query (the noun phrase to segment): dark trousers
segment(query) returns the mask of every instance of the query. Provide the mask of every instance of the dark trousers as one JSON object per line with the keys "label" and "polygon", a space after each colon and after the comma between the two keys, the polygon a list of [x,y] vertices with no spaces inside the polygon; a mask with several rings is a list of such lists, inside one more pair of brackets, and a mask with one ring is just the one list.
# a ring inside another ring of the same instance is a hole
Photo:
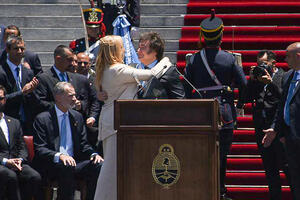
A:
{"label": "dark trousers", "polygon": [[5,193],[6,195],[7,193],[7,199],[10,200],[32,200],[33,196],[36,199],[43,199],[43,195],[41,189],[41,178],[40,174],[29,166],[30,165],[23,164],[22,167],[22,171],[15,171],[10,169],[5,166],[0,165],[0,199],[2,199]]}
{"label": "dark trousers", "polygon": [[280,142],[278,137],[276,137],[270,146],[266,148],[262,146],[262,140],[265,134],[263,133],[261,128],[256,128],[255,130],[256,140],[260,153],[261,154],[264,167],[269,189],[270,200],[281,200],[282,198],[281,189],[280,172],[281,168],[285,174],[288,181],[290,184],[290,179],[287,160],[285,154],[285,150],[282,143]]}
{"label": "dark trousers", "polygon": [[113,28],[112,24],[114,20],[118,17],[119,8],[115,5],[105,4],[103,8],[104,17],[103,20],[104,25],[105,23],[106,29],[106,35],[112,35],[113,33]]}
{"label": "dark trousers", "polygon": [[80,178],[86,180],[87,186],[87,195],[86,200],[93,200],[97,183],[99,173],[101,168],[101,164],[93,164],[91,161],[87,160],[86,161],[78,162],[75,167],[68,166],[64,166],[62,162],[56,163],[48,163],[41,168],[39,168],[44,179],[45,180],[58,180],[58,200],[74,200],[74,194],[75,188],[76,178]]}
{"label": "dark trousers", "polygon": [[292,191],[294,198],[294,200],[300,200],[300,139],[296,139],[292,138],[289,136],[286,137],[286,142],[285,146],[286,148],[286,152],[289,168],[290,175],[291,179],[291,183]]}
{"label": "dark trousers", "polygon": [[221,194],[225,194],[226,193],[225,182],[226,173],[227,161],[227,155],[229,154],[231,145],[232,144],[233,134],[233,129],[224,129],[219,131],[219,135],[220,139],[219,142],[220,146],[219,150],[220,148],[220,190]]}

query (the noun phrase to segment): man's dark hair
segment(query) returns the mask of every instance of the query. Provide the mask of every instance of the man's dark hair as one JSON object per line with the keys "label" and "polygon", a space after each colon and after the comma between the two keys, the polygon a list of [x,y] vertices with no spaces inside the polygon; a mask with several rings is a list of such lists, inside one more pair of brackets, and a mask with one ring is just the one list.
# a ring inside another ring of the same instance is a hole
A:
{"label": "man's dark hair", "polygon": [[272,52],[274,51],[266,50],[262,50],[258,52],[260,53],[257,54],[257,58],[262,58],[266,53],[267,55],[267,59],[268,61],[275,60],[276,62],[276,56],[277,58],[276,53]]}
{"label": "man's dark hair", "polygon": [[4,30],[4,32],[8,29],[13,30],[17,30],[18,31],[18,35],[16,36],[21,36],[21,34],[20,30],[17,26],[13,25],[11,25],[7,26]]}
{"label": "man's dark hair", "polygon": [[[149,41],[150,45],[149,43],[150,50],[155,51],[157,55],[156,56],[157,60],[159,61],[163,58],[165,43],[163,39],[162,39],[158,33],[154,32],[148,32],[141,34],[139,41],[139,42],[148,41]],[[149,53],[151,53],[150,51]]]}
{"label": "man's dark hair", "polygon": [[5,96],[7,92],[6,91],[5,87],[1,85],[0,86],[0,90],[2,90],[4,94],[4,96]]}
{"label": "man's dark hair", "polygon": [[64,45],[59,45],[59,47],[58,45],[54,51],[54,58],[57,56],[66,57],[66,49],[67,49],[72,52],[74,51],[68,47]]}
{"label": "man's dark hair", "polygon": [[23,38],[20,36],[11,36],[9,37],[8,38],[6,43],[6,47],[7,49],[11,49],[12,45],[17,42],[24,42]]}

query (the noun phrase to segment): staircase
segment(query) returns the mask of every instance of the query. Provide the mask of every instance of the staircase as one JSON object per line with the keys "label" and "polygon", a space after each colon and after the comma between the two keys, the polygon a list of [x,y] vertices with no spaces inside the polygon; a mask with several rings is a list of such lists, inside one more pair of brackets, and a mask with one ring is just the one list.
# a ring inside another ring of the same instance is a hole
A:
{"label": "staircase", "polygon": [[[28,50],[38,53],[44,69],[53,65],[53,52],[56,46],[60,44],[68,45],[70,41],[84,36],[84,32],[80,12],[79,0],[9,0],[11,1],[0,0],[0,24],[7,25],[13,24],[19,27],[26,44]],[[140,0],[141,4],[141,25],[140,32],[153,31],[159,32],[166,41],[166,56],[169,56],[172,62],[176,63],[177,57],[176,52],[179,48],[178,41],[181,36],[181,28],[183,25],[183,16],[186,12],[186,6],[187,0]],[[89,7],[88,0],[80,0],[84,8]],[[137,39],[134,44],[137,45]]]}
{"label": "staircase", "polygon": [[[259,50],[265,49],[274,50],[277,55],[277,66],[286,70],[289,68],[285,62],[285,50],[288,45],[292,43],[300,40],[299,32],[300,28],[300,2],[289,0],[282,1],[278,0],[259,1],[251,0],[221,0],[212,2],[208,0],[190,0],[187,6],[187,13],[184,17],[184,25],[181,30],[182,34],[179,44],[179,51],[177,51],[177,64],[180,70],[184,70],[185,64],[185,55],[188,53],[194,53],[197,49],[197,44],[199,40],[200,23],[204,19],[210,16],[210,11],[213,7],[216,11],[216,16],[222,18],[225,26],[223,40],[221,47],[226,50],[237,52],[242,54],[243,68],[246,75],[249,75],[250,66],[256,65],[256,56]],[[236,200],[268,200],[268,189],[263,166],[255,140],[254,129],[251,112],[251,104],[247,104],[245,108],[245,117],[238,117],[237,125],[238,129],[234,131],[234,138],[231,153],[228,157],[228,167],[226,177],[226,183],[228,188],[229,196]],[[281,172],[281,178],[283,186],[282,200],[291,200],[292,198],[285,176]],[[234,95],[238,95],[237,89]]]}

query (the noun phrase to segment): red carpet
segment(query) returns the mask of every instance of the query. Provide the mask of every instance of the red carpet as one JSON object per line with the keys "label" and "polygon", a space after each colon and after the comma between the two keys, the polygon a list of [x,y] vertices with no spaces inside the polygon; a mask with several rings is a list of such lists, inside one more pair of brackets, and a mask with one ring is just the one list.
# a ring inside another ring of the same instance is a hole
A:
{"label": "red carpet", "polygon": [[[189,0],[187,7],[187,13],[184,19],[184,26],[181,31],[182,36],[179,42],[179,50],[177,53],[177,66],[182,72],[185,67],[185,55],[188,53],[193,53],[197,51],[198,47],[200,27],[199,26],[202,20],[210,16],[210,11],[213,7],[216,11],[216,16],[222,18],[225,25],[221,49],[237,52],[242,54],[243,70],[247,76],[249,73],[250,67],[256,65],[256,56],[258,52],[263,49],[274,50],[277,55],[277,66],[288,71],[288,67],[285,61],[285,50],[288,45],[292,43],[300,40],[300,2],[295,0],[269,0],[265,1],[245,0],[219,0],[215,1],[203,0]],[[229,196],[236,200],[268,200],[268,188],[263,166],[256,143],[253,126],[252,111],[252,104],[245,104],[245,117],[238,117],[237,124],[238,129],[234,131],[233,143],[228,160],[228,169],[226,183],[228,187]],[[285,187],[283,189],[283,200],[292,200],[285,176],[281,174],[282,183]],[[238,97],[238,91],[235,89],[235,96]]]}

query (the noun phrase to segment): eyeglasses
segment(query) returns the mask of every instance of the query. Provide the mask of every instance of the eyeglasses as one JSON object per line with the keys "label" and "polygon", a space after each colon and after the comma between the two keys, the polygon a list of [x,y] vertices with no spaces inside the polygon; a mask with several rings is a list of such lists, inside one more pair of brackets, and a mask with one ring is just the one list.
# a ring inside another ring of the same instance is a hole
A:
{"label": "eyeglasses", "polygon": [[87,65],[90,63],[88,62],[78,62],[78,65],[83,65],[81,64]]}

